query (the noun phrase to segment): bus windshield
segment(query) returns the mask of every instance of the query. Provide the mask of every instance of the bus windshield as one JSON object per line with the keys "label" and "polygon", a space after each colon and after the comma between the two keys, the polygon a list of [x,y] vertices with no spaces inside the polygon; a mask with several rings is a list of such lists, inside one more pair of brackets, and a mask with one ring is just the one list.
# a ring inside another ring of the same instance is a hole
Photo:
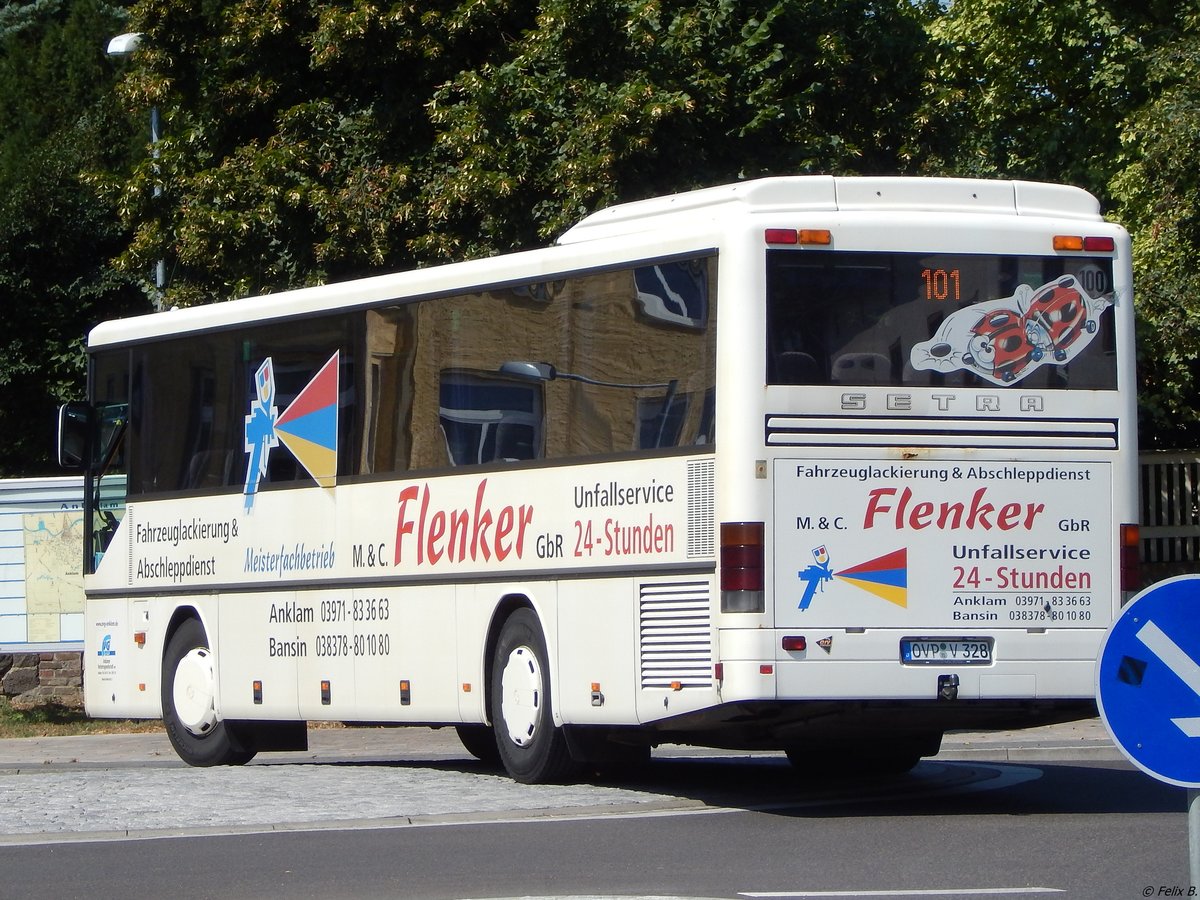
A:
{"label": "bus windshield", "polygon": [[1113,315],[1107,312],[1114,302],[1111,258],[784,250],[767,251],[767,381],[772,384],[938,386],[1021,385],[1036,388],[1116,389],[1116,363]]}

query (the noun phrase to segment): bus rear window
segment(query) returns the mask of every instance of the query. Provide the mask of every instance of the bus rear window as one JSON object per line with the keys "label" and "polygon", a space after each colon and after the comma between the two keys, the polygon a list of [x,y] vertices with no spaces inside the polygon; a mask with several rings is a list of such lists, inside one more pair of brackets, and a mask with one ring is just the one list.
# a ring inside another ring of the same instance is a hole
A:
{"label": "bus rear window", "polygon": [[1022,386],[1028,388],[1116,389],[1112,258],[772,250],[767,251],[767,380],[770,384],[937,386]]}

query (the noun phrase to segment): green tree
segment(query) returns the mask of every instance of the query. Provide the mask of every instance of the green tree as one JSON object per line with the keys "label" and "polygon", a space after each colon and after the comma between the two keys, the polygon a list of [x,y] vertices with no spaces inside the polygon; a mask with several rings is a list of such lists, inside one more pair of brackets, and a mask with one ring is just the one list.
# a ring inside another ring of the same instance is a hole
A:
{"label": "green tree", "polygon": [[136,232],[120,263],[128,272],[146,271],[160,257],[170,262],[166,303],[188,305],[363,274],[375,268],[410,264],[406,243],[420,218],[412,185],[414,165],[434,139],[424,107],[437,84],[505,49],[504,35],[518,33],[531,22],[527,4],[482,0],[380,6],[358,0],[320,4],[298,0],[245,0],[196,4],[179,0],[144,0],[133,9],[133,22],[146,35],[121,89],[129,108],[160,108],[165,130],[156,158],[144,160],[128,183],[112,182],[124,219]]}
{"label": "green tree", "polygon": [[466,70],[437,91],[429,108],[438,137],[422,176],[420,202],[428,217],[426,234],[416,241],[420,256],[445,259],[546,242],[587,213],[610,203],[761,175],[815,172],[896,172],[905,167],[919,88],[924,35],[921,18],[912,4],[845,0],[781,0],[774,2],[635,0],[551,0],[542,4],[537,25],[516,41],[507,60]]}
{"label": "green tree", "polygon": [[927,104],[922,112],[921,168],[930,173],[1010,177],[1073,183],[1091,190],[1109,207],[1109,215],[1129,228],[1134,242],[1135,294],[1139,326],[1139,421],[1143,446],[1196,446],[1200,437],[1195,415],[1200,398],[1200,280],[1192,263],[1200,247],[1200,163],[1197,14],[1192,7],[1155,0],[957,0],[930,21],[932,48]]}
{"label": "green tree", "polygon": [[1196,267],[1200,252],[1200,14],[1192,10],[1170,40],[1150,57],[1148,88],[1151,98],[1128,117],[1122,130],[1124,166],[1112,182],[1112,194],[1119,203],[1119,216],[1133,235],[1136,301],[1139,317],[1142,445],[1168,448],[1200,446],[1200,268]]}
{"label": "green tree", "polygon": [[0,475],[28,475],[52,472],[54,410],[59,401],[83,395],[85,380],[84,338],[99,320],[148,306],[141,292],[109,264],[126,240],[114,211],[85,186],[80,173],[93,167],[116,168],[131,150],[129,121],[111,100],[112,74],[103,55],[104,40],[123,24],[120,10],[89,0],[71,3],[39,0],[33,3],[0,6],[0,208],[0,296],[5,306],[0,340]]}
{"label": "green tree", "polygon": [[381,6],[357,0],[329,3],[271,0],[194,4],[173,0],[141,0],[132,18],[146,38],[122,90],[130,108],[160,106],[166,123],[158,157],[144,162],[121,190],[121,213],[137,234],[121,261],[127,271],[146,271],[158,257],[172,260],[167,303],[189,304],[543,242],[584,213],[611,201],[776,171],[894,171],[906,165],[924,38],[918,9],[906,0],[781,0],[749,3],[730,0],[548,0],[536,6],[516,0],[460,0]]}
{"label": "green tree", "polygon": [[1077,184],[1103,197],[1120,153],[1120,124],[1123,116],[1146,99],[1147,49],[1161,39],[1164,26],[1173,21],[1179,5],[1151,0],[957,0],[931,21],[932,53],[921,141],[928,154],[923,161],[925,170],[942,174],[1012,177]]}
{"label": "green tree", "polygon": [[166,303],[190,304],[545,243],[586,213],[614,202],[764,174],[917,172],[1064,181],[1117,201],[1136,238],[1143,325],[1157,353],[1143,355],[1145,419],[1152,431],[1179,427],[1193,401],[1193,279],[1183,262],[1190,255],[1188,156],[1170,127],[1194,74],[1184,63],[1188,9],[1162,0],[810,0],[437,0],[379,5],[360,0],[139,0],[130,21],[146,38],[121,87],[129,113],[164,112],[165,138],[128,178],[119,168],[92,183],[117,205],[133,238],[119,259],[125,273],[143,278],[159,258],[171,262]]}

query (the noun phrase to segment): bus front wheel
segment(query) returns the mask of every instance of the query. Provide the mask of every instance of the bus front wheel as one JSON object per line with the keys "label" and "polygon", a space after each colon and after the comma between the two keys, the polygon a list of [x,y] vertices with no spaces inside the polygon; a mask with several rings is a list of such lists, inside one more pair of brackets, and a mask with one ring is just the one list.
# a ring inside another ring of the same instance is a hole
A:
{"label": "bus front wheel", "polygon": [[198,620],[188,618],[178,627],[168,642],[163,661],[161,693],[164,726],[169,739],[180,758],[190,765],[200,767],[244,764],[254,757],[255,752],[246,748],[229,723],[218,720],[215,708],[216,675],[212,655],[204,628]]}
{"label": "bus front wheel", "polygon": [[571,755],[563,729],[555,727],[552,717],[547,648],[540,624],[532,610],[524,608],[514,612],[503,625],[492,661],[491,708],[500,760],[511,777],[522,783],[552,783],[568,780],[578,774],[579,767]]}

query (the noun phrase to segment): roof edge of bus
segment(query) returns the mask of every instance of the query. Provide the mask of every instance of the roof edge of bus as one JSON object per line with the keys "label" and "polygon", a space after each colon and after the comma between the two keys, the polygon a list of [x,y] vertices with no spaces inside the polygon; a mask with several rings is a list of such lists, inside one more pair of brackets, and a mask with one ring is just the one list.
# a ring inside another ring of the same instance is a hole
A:
{"label": "roof edge of bus", "polygon": [[177,308],[98,323],[88,334],[88,348],[122,344],[171,335],[221,329],[243,322],[251,309],[256,320],[264,322],[307,315],[337,309],[343,311],[370,307],[389,300],[407,300],[440,293],[447,289],[445,271],[451,264],[459,274],[468,269],[479,284],[502,283],[525,276],[534,278],[542,270],[553,271],[540,259],[555,256],[554,248],[541,248],[441,265],[332,282],[183,308]]}
{"label": "roof edge of bus", "polygon": [[[1102,221],[1097,200],[1082,189],[1061,185],[1018,181],[890,176],[864,177],[810,175],[761,178],[617,205],[590,215],[562,235],[554,246],[453,263],[455,278],[497,285],[556,273],[564,247],[664,230],[675,222],[680,233],[698,234],[723,228],[731,214],[785,214],[792,217],[805,212],[894,212],[931,211],[1036,216]],[[99,323],[89,334],[89,348],[124,344],[171,335],[231,327],[253,308],[257,320],[265,321],[306,315],[334,308],[346,310],[368,307],[392,299],[434,295],[447,289],[446,265],[380,275]]]}
{"label": "roof edge of bus", "polygon": [[903,176],[851,176],[805,175],[762,178],[615,205],[589,215],[559,237],[557,244],[570,244],[660,229],[665,218],[686,215],[711,219],[727,216],[734,209],[744,213],[821,211],[930,211],[1032,216],[1100,220],[1100,204],[1090,193],[1073,186],[1024,181]]}

